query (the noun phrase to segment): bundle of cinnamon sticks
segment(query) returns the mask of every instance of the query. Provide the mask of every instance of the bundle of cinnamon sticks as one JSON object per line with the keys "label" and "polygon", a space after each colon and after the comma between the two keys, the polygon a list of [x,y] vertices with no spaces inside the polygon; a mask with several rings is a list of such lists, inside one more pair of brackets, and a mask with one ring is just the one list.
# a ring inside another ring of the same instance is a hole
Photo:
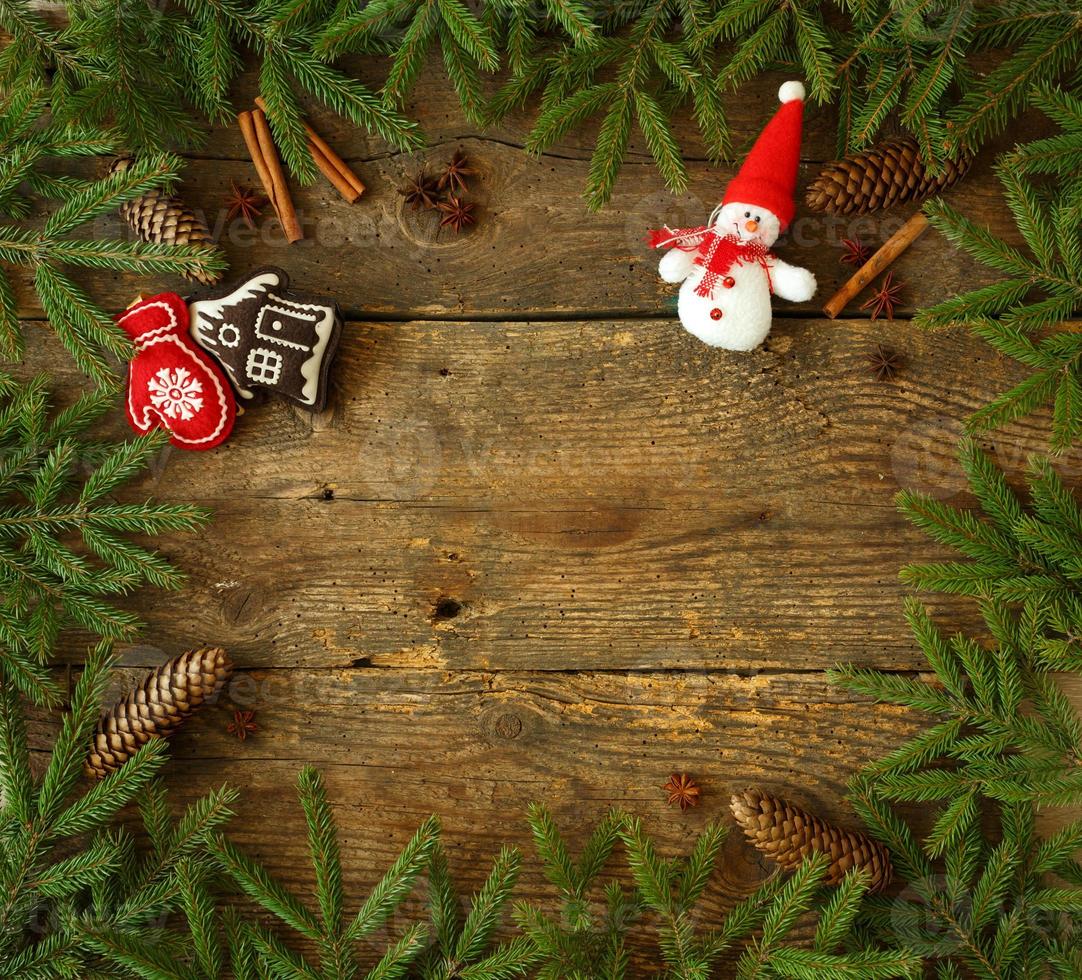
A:
{"label": "bundle of cinnamon sticks", "polygon": [[[238,113],[238,124],[265,194],[277,213],[287,239],[292,244],[304,237],[289,191],[287,182],[266,117],[266,106],[261,98],[256,98],[256,109]],[[365,190],[365,185],[341,158],[305,120],[303,124],[308,138],[308,148],[316,165],[349,204],[354,203]]]}

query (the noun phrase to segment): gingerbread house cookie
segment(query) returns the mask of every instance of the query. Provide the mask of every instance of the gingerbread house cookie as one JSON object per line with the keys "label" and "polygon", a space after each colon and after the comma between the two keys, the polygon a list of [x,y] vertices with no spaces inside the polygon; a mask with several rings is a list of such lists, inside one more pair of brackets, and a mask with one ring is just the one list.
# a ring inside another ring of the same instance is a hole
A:
{"label": "gingerbread house cookie", "polygon": [[329,369],[341,334],[341,318],[334,300],[291,292],[287,274],[279,268],[268,266],[257,270],[240,283],[197,294],[189,299],[190,331],[195,342],[221,364],[241,399],[253,399],[256,389],[268,390],[312,411],[322,411],[326,404]]}

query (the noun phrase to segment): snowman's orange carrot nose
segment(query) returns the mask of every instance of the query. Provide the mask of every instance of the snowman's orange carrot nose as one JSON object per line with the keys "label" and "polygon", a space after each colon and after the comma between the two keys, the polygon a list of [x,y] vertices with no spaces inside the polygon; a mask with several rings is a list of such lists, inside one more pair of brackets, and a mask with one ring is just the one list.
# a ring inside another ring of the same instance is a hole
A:
{"label": "snowman's orange carrot nose", "polygon": [[758,221],[754,220],[748,220],[745,224],[745,229],[750,232],[756,231],[758,227]]}

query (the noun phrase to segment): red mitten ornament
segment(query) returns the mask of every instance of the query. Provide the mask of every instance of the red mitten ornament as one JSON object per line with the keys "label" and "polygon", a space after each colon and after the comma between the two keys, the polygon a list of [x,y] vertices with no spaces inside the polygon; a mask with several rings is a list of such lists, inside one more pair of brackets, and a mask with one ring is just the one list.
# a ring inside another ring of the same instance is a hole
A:
{"label": "red mitten ornament", "polygon": [[130,364],[126,412],[132,428],[141,435],[162,427],[171,433],[170,442],[177,447],[193,450],[207,450],[219,445],[229,436],[235,421],[236,405],[232,390],[221,371],[190,337],[188,306],[178,294],[164,293],[136,303],[116,319],[133,340],[136,352]]}

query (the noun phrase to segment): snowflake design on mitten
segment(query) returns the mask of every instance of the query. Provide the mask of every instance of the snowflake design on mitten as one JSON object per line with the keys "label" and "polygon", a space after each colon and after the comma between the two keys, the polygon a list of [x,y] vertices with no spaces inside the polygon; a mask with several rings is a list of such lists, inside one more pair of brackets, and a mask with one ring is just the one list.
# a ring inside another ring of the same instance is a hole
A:
{"label": "snowflake design on mitten", "polygon": [[162,368],[148,381],[148,392],[152,405],[169,418],[191,420],[203,408],[202,385],[197,379],[193,378],[188,370],[182,367],[174,369]]}

